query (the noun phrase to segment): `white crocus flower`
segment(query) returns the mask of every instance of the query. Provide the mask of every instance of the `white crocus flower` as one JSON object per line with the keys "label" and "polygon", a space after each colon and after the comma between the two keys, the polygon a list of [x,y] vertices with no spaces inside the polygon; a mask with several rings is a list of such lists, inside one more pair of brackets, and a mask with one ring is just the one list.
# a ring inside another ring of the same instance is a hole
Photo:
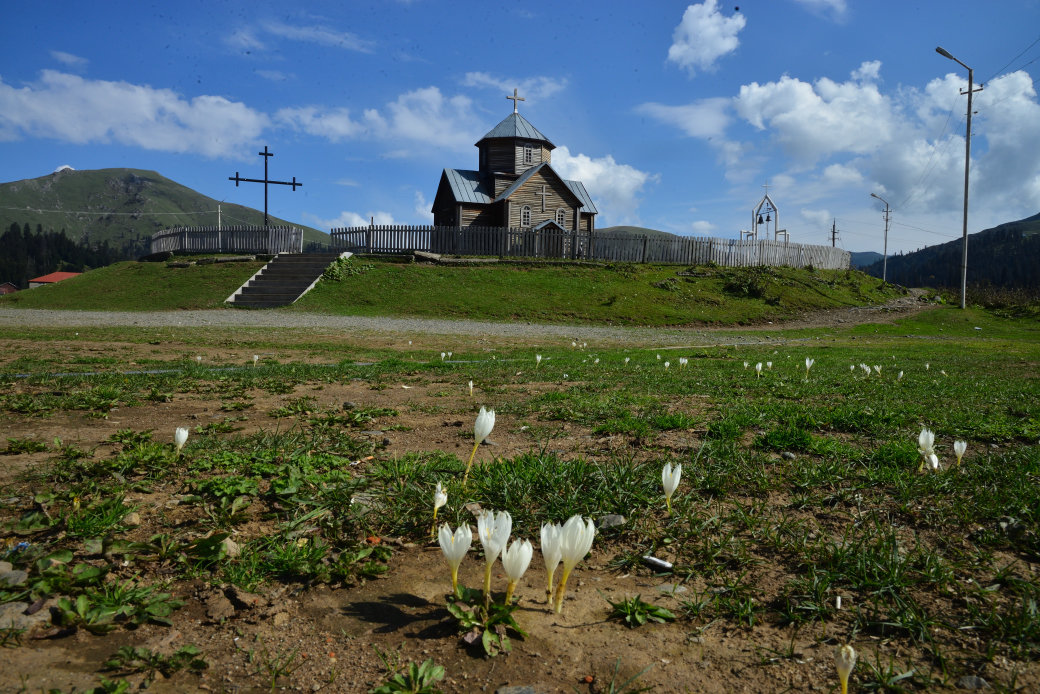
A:
{"label": "white crocus flower", "polygon": [[670,363],[669,361],[665,361],[664,363],[664,367],[666,370],[670,367]]}
{"label": "white crocus flower", "polygon": [[489,410],[482,406],[477,416],[474,427],[474,435],[475,443],[468,462],[464,476],[463,485],[468,481],[468,477],[477,448],[484,441],[494,428],[495,420],[495,412],[493,409]]}
{"label": "white crocus flower", "polygon": [[441,352],[440,355],[441,360],[444,361],[446,357],[446,352]]}
{"label": "white crocus flower", "polygon": [[179,427],[175,429],[174,440],[177,455],[179,456],[188,438],[189,432],[188,428],[184,427]]}
{"label": "white crocus flower", "polygon": [[682,367],[686,367],[688,364],[688,358],[684,357],[680,357],[679,360],[679,366]]}
{"label": "white crocus flower", "polygon": [[630,361],[630,357],[625,357],[624,362],[626,366],[628,365]]}
{"label": "white crocus flower", "polygon": [[533,548],[529,540],[516,540],[502,550],[502,563],[508,579],[505,601],[506,606],[511,605],[512,597],[517,583],[529,567],[533,554]]}
{"label": "white crocus flower", "polygon": [[806,357],[805,361],[806,371],[806,380],[808,380],[810,370],[814,363],[814,359]]}
{"label": "white crocus flower", "polygon": [[566,584],[573,569],[585,556],[590,550],[595,534],[595,528],[592,518],[586,521],[579,515],[574,515],[563,526],[561,530],[561,544],[563,571],[560,581],[556,589],[555,602],[555,611],[559,614],[562,610],[562,602],[565,594]]}
{"label": "white crocus flower", "polygon": [[472,380],[469,380],[468,384],[469,394],[471,398],[473,396],[473,392],[474,384]]}
{"label": "white crocus flower", "polygon": [[756,378],[760,378],[762,372],[763,364],[759,362],[755,364]]}
{"label": "white crocus flower", "polygon": [[432,536],[436,526],[436,521],[439,508],[447,504],[447,493],[443,488],[442,483],[438,480],[434,493],[433,504],[434,502],[433,517],[433,527],[430,531]]}
{"label": "white crocus flower", "polygon": [[541,551],[545,565],[547,580],[546,600],[548,605],[552,604],[554,580],[554,573],[562,558],[561,536],[562,530],[560,524],[546,523],[541,526]]}
{"label": "white crocus flower", "polygon": [[542,360],[542,356],[541,354],[537,354],[535,355],[536,363],[536,368],[539,366]]}
{"label": "white crocus flower", "polygon": [[256,367],[259,360],[259,355],[254,354],[252,359],[253,363],[253,366]]}
{"label": "white crocus flower", "polygon": [[745,361],[744,360],[743,365],[745,370],[749,368],[749,362]]}
{"label": "white crocus flower", "polygon": [[767,361],[766,364],[767,369],[770,369],[771,371],[772,365],[773,365],[771,361]]}
{"label": "white crocus flower", "polygon": [[849,677],[856,664],[857,658],[856,650],[850,645],[846,644],[837,651],[835,655],[835,664],[839,676],[841,688],[841,694],[847,694]]}
{"label": "white crocus flower", "polygon": [[671,511],[671,498],[678,486],[680,481],[682,470],[682,465],[678,463],[673,467],[670,462],[666,462],[663,467],[662,472],[662,483],[666,500],[667,513],[670,517]]}
{"label": "white crocus flower", "polygon": [[901,381],[902,378],[904,374],[904,372],[900,370],[897,376],[897,381]]}
{"label": "white crocus flower", "polygon": [[453,534],[449,524],[445,523],[441,527],[439,533],[439,544],[445,558],[451,569],[452,587],[453,594],[458,595],[458,570],[462,560],[470,548],[472,540],[472,534],[468,525],[463,523]]}
{"label": "white crocus flower", "polygon": [[881,375],[882,369],[883,368],[879,365],[874,365],[873,370],[879,375]]}
{"label": "white crocus flower", "polygon": [[594,359],[593,363],[594,365],[599,363],[600,361],[600,359],[598,357]]}
{"label": "white crocus flower", "polygon": [[485,553],[485,563],[484,592],[486,605],[490,603],[490,587],[492,566],[504,548],[512,529],[512,520],[510,514],[505,511],[501,511],[496,514],[485,511],[477,518],[478,535]]}
{"label": "white crocus flower", "polygon": [[967,447],[967,443],[962,440],[958,440],[954,442],[953,446],[956,458],[957,465],[960,465],[962,459]]}
{"label": "white crocus flower", "polygon": [[922,456],[922,462],[919,471],[925,469],[926,464],[933,469],[938,469],[938,458],[934,450],[934,433],[927,428],[923,428],[919,435],[918,441],[919,445],[918,451]]}

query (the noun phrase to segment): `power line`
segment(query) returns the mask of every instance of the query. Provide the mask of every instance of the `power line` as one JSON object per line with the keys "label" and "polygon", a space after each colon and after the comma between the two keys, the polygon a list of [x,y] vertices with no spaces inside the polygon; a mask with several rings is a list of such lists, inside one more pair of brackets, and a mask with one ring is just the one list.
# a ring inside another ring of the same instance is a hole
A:
{"label": "power line", "polygon": [[[1040,37],[1035,40],[998,70],[989,78],[983,81],[985,82],[989,82],[1001,75],[1002,72],[1016,60],[1030,50],[1034,46],[1040,43]],[[1035,59],[1015,70],[1030,64],[1036,60]]]}

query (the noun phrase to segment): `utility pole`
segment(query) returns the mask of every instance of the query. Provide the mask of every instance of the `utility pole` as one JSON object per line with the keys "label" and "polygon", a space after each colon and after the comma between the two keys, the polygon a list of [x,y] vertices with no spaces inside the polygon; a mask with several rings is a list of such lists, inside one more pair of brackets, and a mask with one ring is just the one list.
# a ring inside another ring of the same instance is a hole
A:
{"label": "utility pole", "polygon": [[222,231],[221,216],[221,206],[219,202],[218,204],[218,231]]}
{"label": "utility pole", "polygon": [[889,203],[879,196],[874,193],[869,194],[880,201],[885,204],[884,217],[885,224],[884,239],[883,272],[883,281],[887,282],[887,236],[889,228],[890,210]]}
{"label": "utility pole", "polygon": [[832,247],[836,246],[837,233],[836,224],[836,219],[832,219],[831,239],[832,243]]}
{"label": "utility pole", "polygon": [[978,89],[973,88],[973,70],[941,47],[937,47],[936,52],[945,57],[956,62],[968,71],[968,86],[967,91],[960,91],[961,95],[967,95],[966,139],[963,211],[963,239],[961,293],[960,309],[966,309],[966,283],[968,252],[968,233],[967,228],[968,220],[969,182],[972,109],[972,97],[974,92],[983,90],[983,85],[979,85]]}

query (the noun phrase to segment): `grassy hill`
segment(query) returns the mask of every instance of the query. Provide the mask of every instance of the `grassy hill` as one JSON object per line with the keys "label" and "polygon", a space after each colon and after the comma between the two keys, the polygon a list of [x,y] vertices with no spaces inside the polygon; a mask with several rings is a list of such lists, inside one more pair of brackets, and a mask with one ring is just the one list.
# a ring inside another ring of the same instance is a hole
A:
{"label": "grassy hill", "polygon": [[[74,240],[98,243],[107,240],[112,247],[131,249],[126,255],[132,257],[147,252],[145,245],[151,234],[168,227],[217,225],[217,201],[171,180],[154,171],[117,168],[81,171],[66,169],[41,177],[0,184],[0,230],[7,230],[12,223],[27,224],[34,230],[41,224],[44,230],[63,231]],[[263,212],[235,204],[221,203],[224,224],[263,224]],[[328,241],[327,233],[272,217],[272,224],[303,227],[305,241]]]}
{"label": "grassy hill", "polygon": [[[350,272],[340,281],[323,281],[291,308],[279,309],[336,315],[407,316],[576,324],[669,326],[678,325],[734,325],[780,319],[808,310],[881,303],[900,291],[860,272],[798,270],[790,268],[703,268],[694,276],[686,276],[682,267],[620,264],[601,266],[532,265],[436,266],[352,259]],[[258,263],[224,263],[179,268],[160,263],[122,262],[49,286],[0,297],[0,307],[107,310],[168,310],[186,308],[215,308],[258,269]]]}
{"label": "grassy hill", "polygon": [[861,269],[869,266],[879,261],[883,260],[883,254],[875,252],[850,252],[850,263],[853,268]]}
{"label": "grassy hill", "polygon": [[[1040,289],[1040,274],[1035,270],[1040,264],[1040,213],[1025,219],[1007,223],[968,236],[968,270],[967,281],[969,285],[991,285],[1004,288]],[[905,255],[888,256],[887,280],[907,286],[960,287],[963,252],[962,239],[928,247]],[[878,261],[862,269],[873,276],[881,277],[882,263]]]}
{"label": "grassy hill", "polygon": [[600,234],[609,235],[613,234],[618,235],[625,235],[670,238],[679,238],[677,235],[667,232],[642,227],[623,225],[615,226],[596,229],[596,233]]}

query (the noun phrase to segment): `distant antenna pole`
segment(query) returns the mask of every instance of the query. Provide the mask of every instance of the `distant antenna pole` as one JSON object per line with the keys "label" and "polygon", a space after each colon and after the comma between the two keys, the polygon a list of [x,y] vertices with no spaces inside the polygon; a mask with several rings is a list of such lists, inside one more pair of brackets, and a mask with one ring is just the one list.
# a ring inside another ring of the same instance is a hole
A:
{"label": "distant antenna pole", "polygon": [[264,151],[257,154],[264,157],[264,179],[255,179],[241,178],[238,171],[234,177],[229,177],[228,180],[235,181],[237,188],[240,182],[255,182],[264,184],[264,225],[266,229],[269,225],[268,206],[268,184],[272,184],[291,185],[293,192],[298,185],[302,187],[302,183],[296,181],[295,175],[291,182],[269,180],[268,175],[268,158],[275,155],[269,152],[266,144]]}
{"label": "distant antenna pole", "polygon": [[832,219],[832,224],[831,235],[832,247],[836,246],[837,231],[836,226],[836,219]]}
{"label": "distant antenna pole", "polygon": [[222,231],[221,216],[221,206],[218,202],[218,231]]}

